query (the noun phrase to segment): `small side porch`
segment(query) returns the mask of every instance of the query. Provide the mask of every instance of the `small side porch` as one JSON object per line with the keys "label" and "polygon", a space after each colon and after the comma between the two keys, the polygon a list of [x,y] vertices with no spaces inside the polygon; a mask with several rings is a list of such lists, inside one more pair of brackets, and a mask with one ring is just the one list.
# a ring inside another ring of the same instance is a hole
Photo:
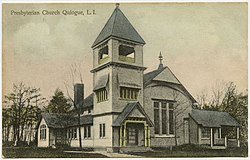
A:
{"label": "small side porch", "polygon": [[224,149],[228,147],[240,147],[240,143],[239,139],[240,133],[240,125],[231,115],[226,112],[224,112],[205,110],[193,109],[191,113],[190,114],[190,129],[192,134],[189,135],[191,140],[192,140],[191,143],[206,147],[206,148],[219,149]]}
{"label": "small side porch", "polygon": [[240,147],[239,134],[239,127],[222,127],[218,128],[208,127],[202,127],[201,125],[200,130],[199,145],[204,146],[207,148],[216,149],[225,149],[228,147]]}

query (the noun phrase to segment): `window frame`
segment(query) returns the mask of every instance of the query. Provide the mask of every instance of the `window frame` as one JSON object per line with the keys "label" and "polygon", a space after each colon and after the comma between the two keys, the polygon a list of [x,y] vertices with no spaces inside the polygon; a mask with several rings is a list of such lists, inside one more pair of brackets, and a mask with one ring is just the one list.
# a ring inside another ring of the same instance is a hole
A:
{"label": "window frame", "polygon": [[119,88],[120,90],[120,96],[119,94],[120,99],[124,100],[128,100],[135,101],[138,99],[138,94],[140,90],[141,89],[129,87],[120,86]]}
{"label": "window frame", "polygon": [[[162,137],[163,136],[168,136],[166,137],[172,136],[170,137],[174,136],[175,133],[174,128],[174,101],[165,100],[161,99],[161,100],[156,99],[152,99],[154,112],[154,135],[158,137],[158,136]],[[156,118],[158,114],[158,121]],[[156,105],[157,103],[158,105],[158,106]],[[170,120],[171,118],[172,120],[172,121]]]}
{"label": "window frame", "polygon": [[211,128],[207,127],[201,127],[201,139],[210,139],[211,135]]}
{"label": "window frame", "polygon": [[44,124],[43,123],[40,127],[40,140],[46,140],[47,138],[47,126]]}
{"label": "window frame", "polygon": [[84,139],[90,139],[91,137],[91,126],[89,125],[85,126],[84,127]]}
{"label": "window frame", "polygon": [[103,102],[108,100],[108,92],[106,88],[106,87],[102,88],[101,88],[95,91],[97,103]]}
{"label": "window frame", "polygon": [[105,123],[101,123],[103,124],[99,124],[99,138],[105,138],[106,136],[106,132]]}

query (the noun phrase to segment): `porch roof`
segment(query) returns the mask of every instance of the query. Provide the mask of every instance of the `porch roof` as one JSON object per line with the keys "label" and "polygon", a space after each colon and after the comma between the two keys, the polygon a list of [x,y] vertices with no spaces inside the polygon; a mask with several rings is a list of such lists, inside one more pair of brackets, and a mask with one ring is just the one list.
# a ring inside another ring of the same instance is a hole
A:
{"label": "porch roof", "polygon": [[[46,123],[49,128],[67,128],[69,127],[78,126],[78,122],[77,117],[76,115],[67,114],[49,113],[43,113],[42,116],[44,119]],[[86,125],[93,124],[93,120],[92,115],[85,115],[80,117],[80,125]]]}
{"label": "porch roof", "polygon": [[226,112],[212,111],[207,110],[203,110],[193,109],[191,113],[190,112],[190,116],[194,119],[196,123],[203,126],[204,127],[215,127],[220,128],[218,127],[224,126],[239,127],[240,125],[231,115]]}
{"label": "porch roof", "polygon": [[153,124],[149,117],[146,113],[142,107],[139,102],[131,102],[133,103],[128,103],[121,113],[119,115],[113,122],[112,126],[118,127],[121,126],[125,119],[129,116],[132,111],[136,108],[145,116],[146,120],[149,125],[149,126],[153,126]]}

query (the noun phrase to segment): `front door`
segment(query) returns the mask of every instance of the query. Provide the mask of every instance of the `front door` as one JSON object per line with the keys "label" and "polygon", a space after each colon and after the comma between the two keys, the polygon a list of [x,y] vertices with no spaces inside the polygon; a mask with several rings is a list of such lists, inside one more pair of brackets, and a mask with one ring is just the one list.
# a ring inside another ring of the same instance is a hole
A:
{"label": "front door", "polygon": [[127,130],[127,145],[129,146],[133,146],[138,145],[138,135],[139,131],[137,126],[135,125],[128,125]]}

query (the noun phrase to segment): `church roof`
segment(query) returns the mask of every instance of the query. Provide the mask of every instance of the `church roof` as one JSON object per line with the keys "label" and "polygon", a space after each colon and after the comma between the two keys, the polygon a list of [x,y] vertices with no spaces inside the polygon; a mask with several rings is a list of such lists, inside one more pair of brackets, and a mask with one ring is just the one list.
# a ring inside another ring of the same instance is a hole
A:
{"label": "church roof", "polygon": [[193,102],[197,102],[196,101],[183,85],[181,83],[173,73],[170,69],[170,68],[166,66],[164,68],[162,64],[161,63],[158,69],[152,71],[145,74],[144,74],[143,78],[143,82],[144,88],[153,82],[154,81],[163,84],[163,83],[166,84],[172,88],[177,90],[181,91],[189,97],[190,97]]}
{"label": "church roof", "polygon": [[224,126],[239,127],[240,125],[231,115],[226,112],[211,111],[207,110],[203,110],[193,109],[191,113],[190,112],[190,116],[194,119],[196,123],[203,126],[204,127],[219,127]]}
{"label": "church roof", "polygon": [[145,117],[150,126],[153,126],[153,123],[152,122],[142,107],[139,102],[131,102],[133,103],[128,103],[121,113],[119,115],[113,122],[112,126],[118,127],[116,126],[121,126],[121,125],[124,121],[135,108],[137,108]]}
{"label": "church roof", "polygon": [[101,42],[111,37],[114,37],[123,39],[135,42],[142,44],[145,44],[145,42],[142,38],[129,21],[119,8],[120,7],[116,7],[111,16],[108,20],[104,27],[94,42],[92,46],[93,47],[100,43]]}
{"label": "church roof", "polygon": [[[78,126],[78,121],[76,116],[71,114],[67,114],[51,113],[43,113],[42,116],[44,119],[46,123],[49,128],[64,128]],[[80,125],[84,125],[93,124],[93,120],[92,115],[85,115],[80,117]]]}

